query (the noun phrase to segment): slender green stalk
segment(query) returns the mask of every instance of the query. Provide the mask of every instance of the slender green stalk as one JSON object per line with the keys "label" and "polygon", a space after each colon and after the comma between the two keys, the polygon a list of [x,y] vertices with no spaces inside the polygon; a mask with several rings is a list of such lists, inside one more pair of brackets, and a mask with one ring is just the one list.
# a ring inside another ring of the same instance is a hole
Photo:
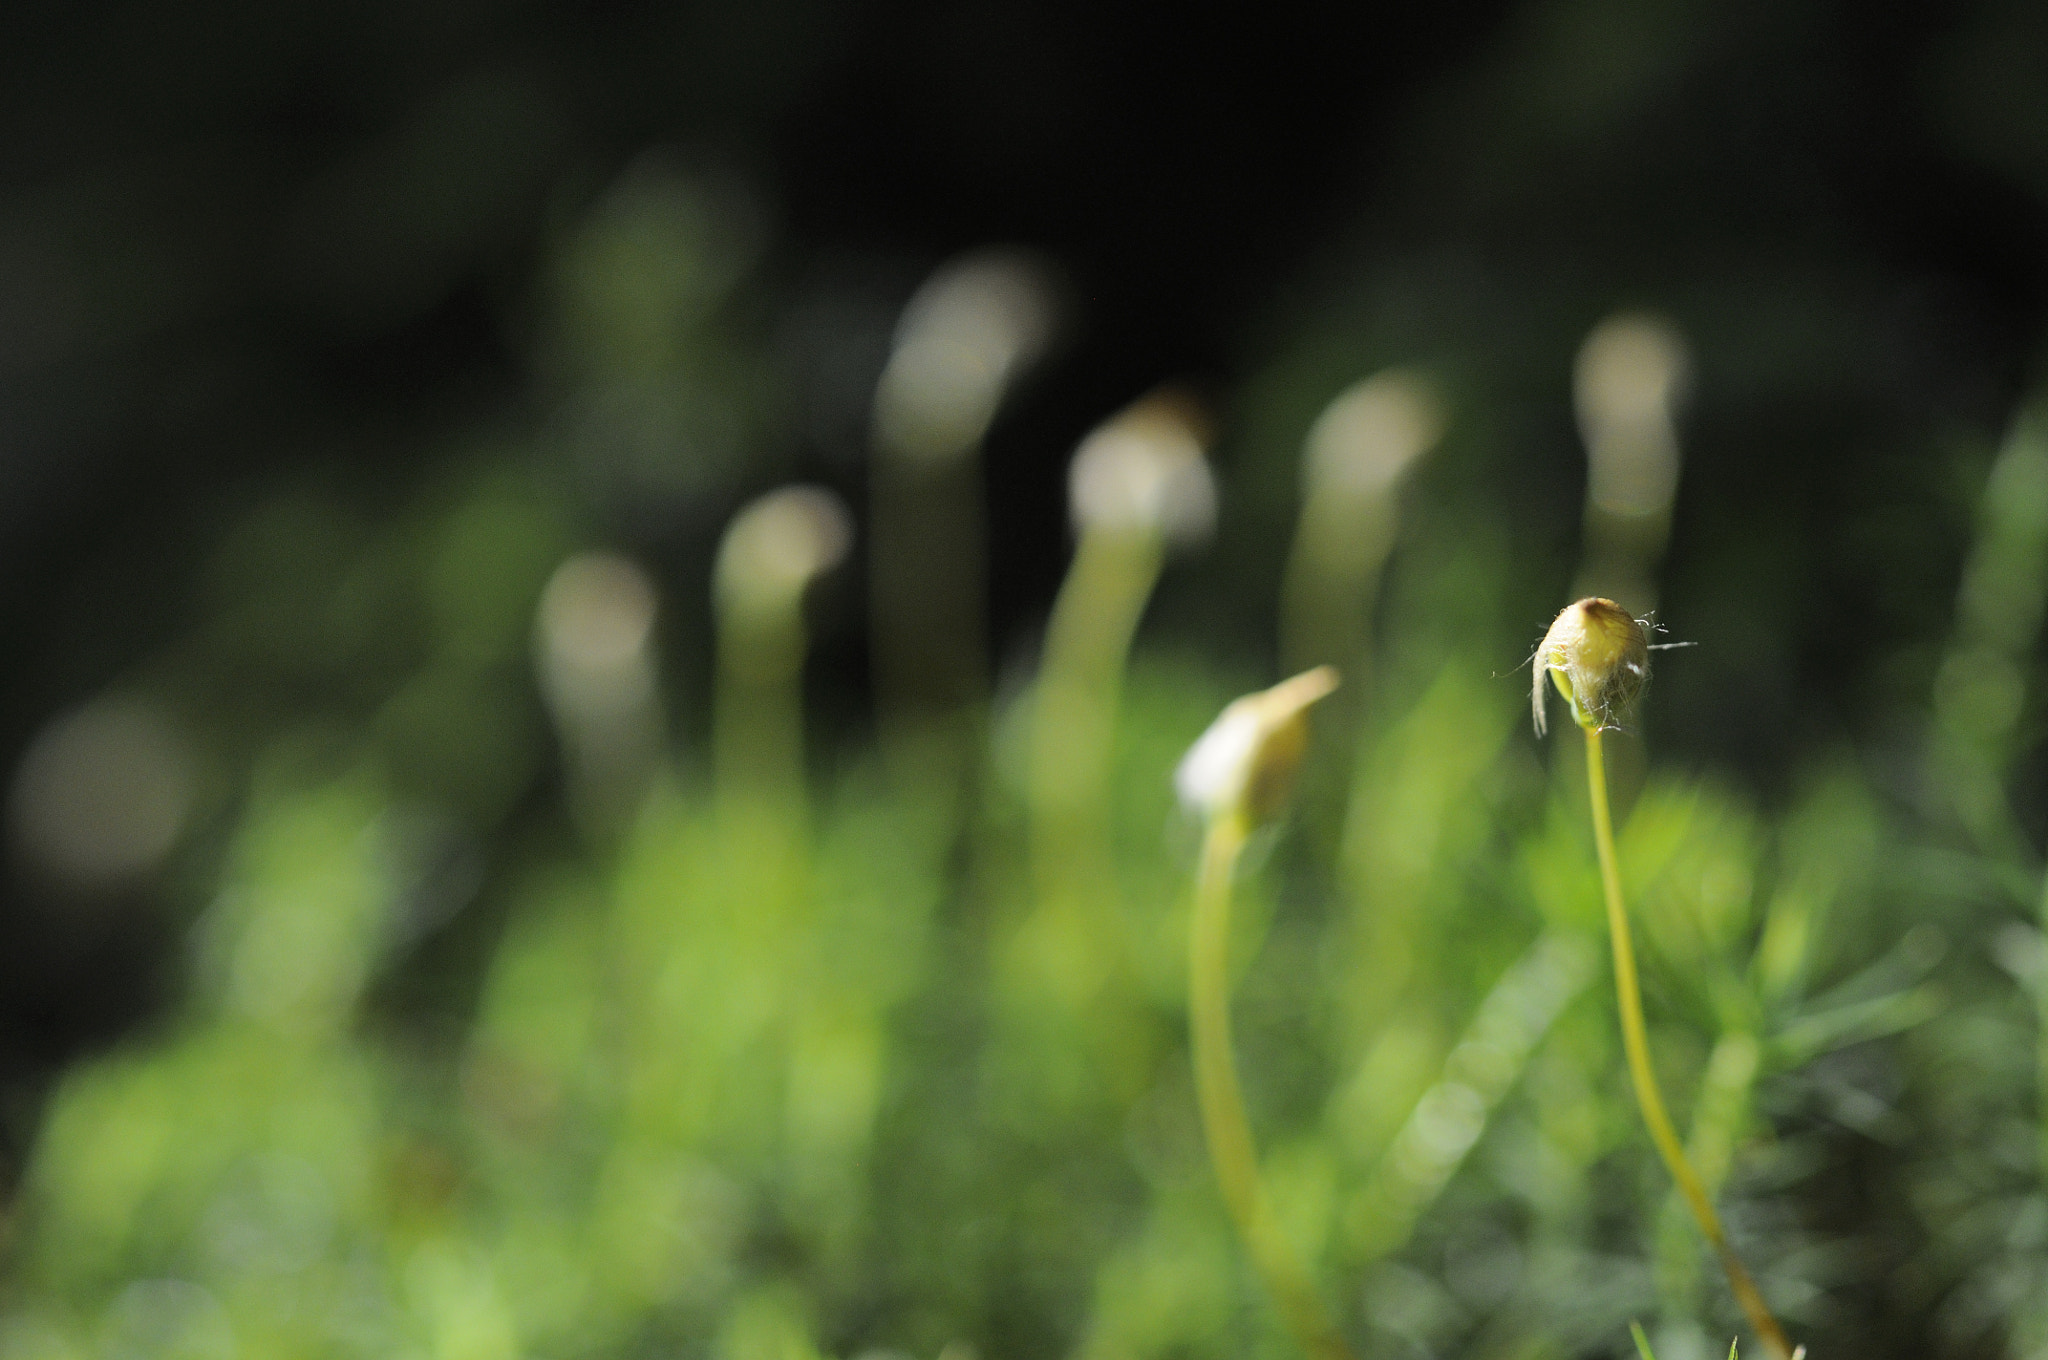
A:
{"label": "slender green stalk", "polygon": [[1726,1237],[1708,1192],[1691,1165],[1665,1107],[1649,1053],[1633,948],[1622,895],[1607,792],[1600,726],[1584,724],[1591,808],[1613,952],[1618,1006],[1626,1056],[1637,1101],[1652,1140],[1707,1239],[1719,1257],[1737,1301],[1775,1360],[1793,1360],[1794,1350]]}
{"label": "slender green stalk", "polygon": [[842,558],[851,535],[848,514],[836,497],[818,487],[784,487],[757,499],[735,516],[721,543],[712,583],[718,635],[713,751],[718,800],[731,822],[748,821],[766,827],[801,825],[806,821],[801,685],[807,642],[802,606],[808,585]]}
{"label": "slender green stalk", "polygon": [[1198,1100],[1211,1161],[1227,1207],[1296,1342],[1315,1360],[1351,1360],[1351,1352],[1338,1334],[1306,1274],[1291,1250],[1264,1192],[1233,1053],[1228,1006],[1228,947],[1232,881],[1250,827],[1242,811],[1225,811],[1210,818],[1203,848],[1190,933],[1190,1001],[1192,1049]]}
{"label": "slender green stalk", "polygon": [[874,398],[869,491],[869,574],[874,681],[885,759],[904,788],[939,797],[950,811],[961,808],[977,757],[986,706],[986,557],[981,450],[984,439],[1014,380],[1042,354],[1055,318],[1051,281],[1039,264],[1017,253],[986,250],[957,258],[936,271],[907,303]]}
{"label": "slender green stalk", "polygon": [[725,609],[721,618],[712,729],[713,770],[717,795],[726,807],[754,804],[773,817],[802,817],[804,797],[803,721],[800,686],[806,641],[799,597],[792,596],[752,610]]}
{"label": "slender green stalk", "polygon": [[1109,835],[1110,755],[1122,686],[1135,631],[1160,576],[1165,547],[1157,532],[1093,528],[1082,533],[1071,569],[1055,602],[1047,634],[1044,664],[1034,699],[1030,777],[1032,870],[1042,909],[1087,910],[1113,891],[1116,875]]}
{"label": "slender green stalk", "polygon": [[883,455],[871,465],[868,535],[874,682],[884,758],[903,787],[938,795],[949,808],[957,808],[968,784],[986,708],[985,536],[982,476],[978,458],[966,455],[925,465]]}

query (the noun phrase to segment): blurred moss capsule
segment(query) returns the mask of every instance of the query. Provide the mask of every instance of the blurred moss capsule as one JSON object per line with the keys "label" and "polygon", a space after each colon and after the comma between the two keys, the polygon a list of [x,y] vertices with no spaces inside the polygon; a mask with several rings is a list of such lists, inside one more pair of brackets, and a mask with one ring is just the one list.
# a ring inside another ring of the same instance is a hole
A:
{"label": "blurred moss capsule", "polygon": [[1582,728],[1618,728],[1648,682],[1648,626],[1612,600],[1591,596],[1566,607],[1554,620],[1532,659],[1532,715],[1538,736],[1547,730],[1544,680],[1546,673],[1571,707],[1573,716]]}
{"label": "blurred moss capsule", "polygon": [[1076,451],[1069,470],[1069,506],[1076,530],[1155,534],[1175,547],[1200,544],[1213,529],[1217,510],[1215,484],[1204,457],[1206,418],[1190,398],[1170,388],[1148,395],[1091,432]]}
{"label": "blurred moss capsule", "polygon": [[831,491],[812,486],[791,486],[765,494],[741,510],[732,521],[720,546],[714,573],[714,594],[721,608],[750,616],[786,611],[815,580],[843,560],[852,539],[852,520],[842,501]]}
{"label": "blurred moss capsule", "polygon": [[1307,748],[1307,709],[1338,686],[1337,670],[1325,664],[1229,704],[1191,748],[1176,772],[1176,787],[1184,805],[1210,820],[1236,815],[1252,826],[1273,818],[1284,801]]}

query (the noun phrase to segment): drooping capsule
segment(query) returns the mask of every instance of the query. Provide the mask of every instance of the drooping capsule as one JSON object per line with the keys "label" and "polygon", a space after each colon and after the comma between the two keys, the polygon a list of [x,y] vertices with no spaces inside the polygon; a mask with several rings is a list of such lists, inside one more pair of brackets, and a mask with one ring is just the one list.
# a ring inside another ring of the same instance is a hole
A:
{"label": "drooping capsule", "polygon": [[1648,625],[1605,597],[1588,597],[1566,607],[1554,620],[1532,658],[1532,715],[1538,736],[1546,731],[1545,675],[1571,705],[1573,717],[1582,728],[1614,729],[1621,726],[1649,680]]}

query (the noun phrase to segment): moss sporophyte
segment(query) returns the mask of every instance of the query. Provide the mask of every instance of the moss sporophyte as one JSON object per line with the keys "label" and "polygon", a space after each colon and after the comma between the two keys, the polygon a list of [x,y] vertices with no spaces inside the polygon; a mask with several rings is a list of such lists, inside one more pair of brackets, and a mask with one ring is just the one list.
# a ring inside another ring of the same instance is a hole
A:
{"label": "moss sporophyte", "polygon": [[1544,687],[1546,675],[1565,699],[1580,727],[1590,730],[1619,728],[1646,687],[1649,674],[1648,626],[1610,599],[1590,596],[1567,607],[1556,617],[1535,653],[1532,668],[1532,714],[1537,735],[1546,733],[1547,719]]}
{"label": "moss sporophyte", "polygon": [[1539,737],[1546,728],[1544,682],[1546,675],[1567,702],[1586,739],[1589,795],[1613,955],[1619,1017],[1634,1092],[1650,1137],[1708,1242],[1720,1257],[1733,1294],[1774,1360],[1796,1360],[1803,1352],[1792,1347],[1727,1238],[1707,1190],[1688,1159],[1665,1106],[1650,1057],[1629,924],[1622,897],[1602,749],[1602,732],[1621,727],[1649,680],[1649,625],[1609,599],[1591,596],[1566,607],[1555,619],[1532,657],[1532,712]]}
{"label": "moss sporophyte", "polygon": [[1298,1344],[1316,1360],[1349,1360],[1350,1353],[1287,1240],[1265,1193],[1233,1055],[1228,1006],[1228,944],[1232,881],[1247,838],[1257,826],[1277,816],[1307,751],[1307,709],[1336,689],[1337,672],[1324,665],[1230,704],[1186,754],[1175,779],[1184,806],[1203,819],[1206,828],[1190,927],[1190,1028],[1198,1102],[1211,1160],[1226,1207]]}

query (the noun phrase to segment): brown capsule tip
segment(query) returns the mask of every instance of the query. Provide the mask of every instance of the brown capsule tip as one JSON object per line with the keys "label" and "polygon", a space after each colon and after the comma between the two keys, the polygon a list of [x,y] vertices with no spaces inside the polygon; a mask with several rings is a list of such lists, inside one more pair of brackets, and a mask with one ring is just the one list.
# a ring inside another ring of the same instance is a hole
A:
{"label": "brown capsule tip", "polygon": [[1532,716],[1539,737],[1547,730],[1544,684],[1546,674],[1571,707],[1574,718],[1585,729],[1609,729],[1621,726],[1649,679],[1648,625],[1608,598],[1590,596],[1564,608],[1554,620],[1532,658]]}

